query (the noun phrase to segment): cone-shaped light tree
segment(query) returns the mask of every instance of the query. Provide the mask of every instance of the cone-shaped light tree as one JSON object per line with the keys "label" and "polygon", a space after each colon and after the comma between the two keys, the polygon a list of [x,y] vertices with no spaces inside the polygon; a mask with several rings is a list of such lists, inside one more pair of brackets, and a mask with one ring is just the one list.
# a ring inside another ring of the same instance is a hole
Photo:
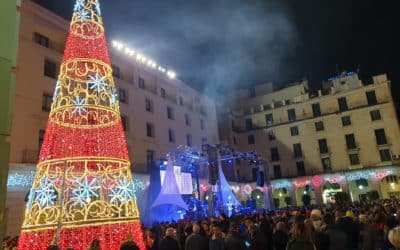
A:
{"label": "cone-shaped light tree", "polygon": [[99,4],[98,0],[76,0],[65,51],[54,93],[53,100],[44,140],[40,154],[35,177],[25,212],[25,216],[17,249],[44,249],[54,241],[63,249],[70,246],[77,250],[87,249],[94,238],[100,240],[101,249],[115,250],[130,234],[141,250],[145,249],[139,217],[127,148],[120,115],[117,92],[113,80]]}

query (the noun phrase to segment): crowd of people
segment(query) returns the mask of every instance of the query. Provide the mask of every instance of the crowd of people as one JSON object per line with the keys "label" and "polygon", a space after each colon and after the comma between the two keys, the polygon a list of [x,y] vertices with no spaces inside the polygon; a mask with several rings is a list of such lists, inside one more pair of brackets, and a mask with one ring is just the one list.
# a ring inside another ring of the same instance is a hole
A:
{"label": "crowd of people", "polygon": [[[305,207],[290,207],[261,213],[237,214],[229,218],[223,214],[218,217],[209,217],[195,222],[189,219],[172,222],[155,223],[151,228],[144,228],[144,236],[147,250],[335,250],[400,250],[400,200],[393,199],[364,203],[351,203],[344,205],[313,205]],[[120,245],[120,250],[135,250],[139,249],[133,240],[128,237],[126,241]],[[101,250],[101,242],[95,238],[88,250]],[[49,246],[48,250],[59,250],[58,245]]]}
{"label": "crowd of people", "polygon": [[362,203],[354,203],[343,205],[326,205],[322,206],[316,205],[305,207],[294,207],[262,213],[248,214],[238,214],[229,218],[223,214],[217,218],[212,217],[197,221],[184,220],[170,223],[166,222],[156,224],[151,228],[145,230],[145,237],[148,250],[259,250],[331,250],[335,249],[354,250],[358,249],[365,250],[385,250],[400,249],[400,200],[381,200],[376,202]]}

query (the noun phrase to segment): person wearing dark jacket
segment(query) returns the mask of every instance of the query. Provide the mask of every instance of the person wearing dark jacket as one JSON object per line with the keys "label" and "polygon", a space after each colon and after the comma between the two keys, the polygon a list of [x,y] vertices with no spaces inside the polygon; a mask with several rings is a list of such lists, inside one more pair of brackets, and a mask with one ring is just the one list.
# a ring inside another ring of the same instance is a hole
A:
{"label": "person wearing dark jacket", "polygon": [[286,249],[287,250],[314,250],[315,248],[311,238],[311,233],[304,223],[295,223],[291,231],[292,235],[292,237],[287,244]]}
{"label": "person wearing dark jacket", "polygon": [[245,250],[246,248],[245,242],[244,240],[241,236],[239,230],[239,225],[232,223],[230,226],[230,231],[228,236],[225,240],[224,245],[224,249],[227,250]]}
{"label": "person wearing dark jacket", "polygon": [[335,214],[335,215],[337,219],[335,225],[336,228],[341,231],[345,232],[346,236],[346,245],[345,249],[348,250],[353,250],[358,249],[359,235],[359,228],[357,224],[355,223],[351,217],[345,215],[346,212],[342,210],[337,210]]}
{"label": "person wearing dark jacket", "polygon": [[210,238],[209,243],[209,250],[224,250],[224,242],[222,230],[220,225],[216,223],[212,225],[212,231],[213,233]]}
{"label": "person wearing dark jacket", "polygon": [[285,250],[286,248],[287,243],[289,239],[289,238],[286,225],[284,222],[278,222],[276,225],[276,229],[273,235],[273,250]]}
{"label": "person wearing dark jacket", "polygon": [[200,225],[196,223],[193,223],[193,233],[188,236],[185,243],[185,250],[208,250],[208,246],[206,238],[200,234]]}
{"label": "person wearing dark jacket", "polygon": [[165,237],[160,243],[159,250],[180,250],[179,244],[177,240],[175,238],[175,232],[174,228],[167,228],[166,230]]}
{"label": "person wearing dark jacket", "polygon": [[270,245],[269,243],[268,245],[267,239],[260,231],[255,225],[251,225],[249,229],[250,239],[250,244],[248,247],[249,250],[265,250],[269,249]]}

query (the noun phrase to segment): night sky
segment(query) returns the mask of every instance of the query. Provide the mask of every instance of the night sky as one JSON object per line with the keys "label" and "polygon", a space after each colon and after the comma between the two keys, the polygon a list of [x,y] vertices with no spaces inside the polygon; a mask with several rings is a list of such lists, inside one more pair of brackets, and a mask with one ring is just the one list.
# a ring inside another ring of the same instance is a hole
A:
{"label": "night sky", "polygon": [[[153,59],[161,65],[174,69],[180,78],[192,86],[209,94],[234,88],[272,81],[280,86],[307,78],[314,89],[319,88],[321,81],[344,70],[351,71],[359,70],[361,78],[365,81],[371,81],[371,76],[375,74],[387,73],[392,82],[393,93],[397,103],[400,97],[399,90],[400,73],[398,69],[400,53],[400,15],[395,1],[351,0],[320,1],[300,0],[189,0],[102,0],[103,17],[108,38],[127,42],[131,47]],[[69,19],[74,0],[35,0]]]}

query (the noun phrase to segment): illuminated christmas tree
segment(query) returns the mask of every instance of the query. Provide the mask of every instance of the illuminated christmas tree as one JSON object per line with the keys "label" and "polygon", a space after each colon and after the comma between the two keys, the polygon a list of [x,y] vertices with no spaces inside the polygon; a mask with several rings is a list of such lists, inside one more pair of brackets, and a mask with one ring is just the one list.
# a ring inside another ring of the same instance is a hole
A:
{"label": "illuminated christmas tree", "polygon": [[77,0],[75,6],[60,72],[55,88],[51,109],[34,181],[27,204],[18,249],[44,249],[54,241],[63,249],[70,246],[77,250],[87,249],[93,239],[99,239],[102,249],[113,250],[118,248],[129,234],[142,250],[145,249],[135,194],[135,189],[130,169],[130,163],[120,115],[117,93],[113,80],[99,4],[98,0]]}

